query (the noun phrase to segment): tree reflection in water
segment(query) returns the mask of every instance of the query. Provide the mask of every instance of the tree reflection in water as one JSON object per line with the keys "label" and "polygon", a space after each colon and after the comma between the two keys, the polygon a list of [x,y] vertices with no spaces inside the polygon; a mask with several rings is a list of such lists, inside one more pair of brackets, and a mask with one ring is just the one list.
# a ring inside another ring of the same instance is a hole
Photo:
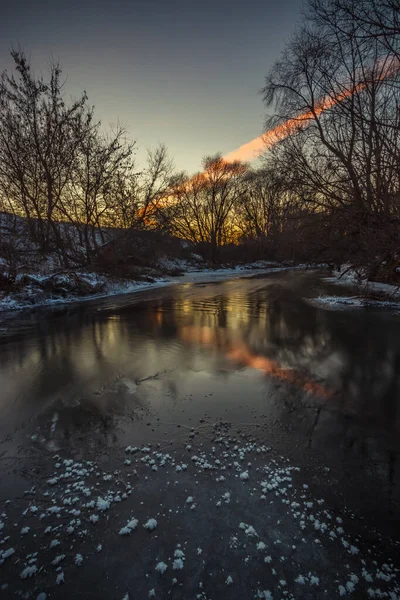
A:
{"label": "tree reflection in water", "polygon": [[[398,319],[368,311],[336,312],[319,309],[304,302],[301,297],[314,281],[310,275],[286,274],[272,280],[242,280],[205,286],[187,285],[170,289],[147,301],[137,299],[131,303],[102,310],[82,305],[65,316],[39,319],[30,331],[3,342],[0,347],[1,419],[3,434],[33,419],[58,411],[66,432],[73,430],[111,432],[118,418],[134,408],[137,414],[146,415],[152,399],[134,391],[137,383],[159,373],[179,392],[182,379],[202,370],[217,377],[219,373],[234,372],[243,367],[261,371],[267,379],[283,381],[287,393],[301,392],[300,401],[312,397],[316,404],[333,413],[348,415],[391,432],[400,428],[398,405],[400,362],[400,325]],[[249,378],[249,398],[253,383]],[[227,394],[231,383],[226,380]]]}

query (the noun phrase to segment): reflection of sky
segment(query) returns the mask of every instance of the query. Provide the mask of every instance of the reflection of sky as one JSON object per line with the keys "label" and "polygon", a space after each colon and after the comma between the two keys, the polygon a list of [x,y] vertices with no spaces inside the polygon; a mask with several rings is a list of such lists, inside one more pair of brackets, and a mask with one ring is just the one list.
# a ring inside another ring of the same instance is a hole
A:
{"label": "reflection of sky", "polygon": [[8,2],[0,23],[0,47],[3,67],[11,67],[7,55],[10,48],[21,44],[39,72],[45,70],[51,56],[59,60],[68,76],[66,91],[76,97],[83,88],[88,92],[90,103],[95,104],[99,118],[105,123],[120,121],[127,125],[131,137],[138,140],[141,149],[139,156],[144,157],[144,148],[162,141],[166,143],[179,168],[192,172],[199,169],[202,156],[220,151],[225,154],[262,133],[264,111],[258,91],[262,88],[267,70],[278,56],[299,18],[302,0],[287,0],[282,3],[253,0],[245,5],[237,0],[190,2],[182,0],[74,0],[66,2],[20,0],[14,3]]}

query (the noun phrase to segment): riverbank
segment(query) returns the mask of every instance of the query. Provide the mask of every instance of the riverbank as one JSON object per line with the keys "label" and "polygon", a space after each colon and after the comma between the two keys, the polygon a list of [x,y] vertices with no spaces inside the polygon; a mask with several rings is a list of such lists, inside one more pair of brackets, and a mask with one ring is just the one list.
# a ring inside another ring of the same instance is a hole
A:
{"label": "riverbank", "polygon": [[[220,281],[231,278],[277,273],[281,271],[304,269],[326,269],[327,265],[319,265],[303,264],[290,266],[271,261],[257,261],[232,267],[210,268],[197,262],[166,259],[160,262],[158,271],[153,271],[141,280],[122,279],[91,272],[79,271],[51,274],[26,274],[19,277],[20,284],[17,290],[10,292],[0,292],[0,313],[48,306],[63,305],[133,294],[162,287],[185,283]],[[343,292],[339,294],[320,295],[306,300],[317,306],[334,310],[370,308],[378,308],[400,310],[400,286],[369,281],[354,270],[345,266],[322,279],[327,283],[343,288]],[[350,293],[345,293],[346,287]]]}
{"label": "riverbank", "polygon": [[149,289],[182,283],[186,283],[198,281],[215,281],[229,278],[250,276],[256,273],[265,274],[293,268],[269,261],[258,261],[233,267],[213,268],[205,267],[201,268],[181,262],[180,266],[179,275],[170,276],[161,274],[142,280],[119,279],[89,272],[73,272],[47,275],[33,274],[21,276],[22,283],[18,291],[8,292],[0,292],[0,312],[80,302],[125,294],[131,294]]}
{"label": "riverbank", "polygon": [[324,281],[329,284],[342,287],[344,292],[346,288],[352,293],[348,294],[344,293],[337,295],[321,295],[311,300],[314,305],[329,309],[346,309],[379,308],[389,309],[397,311],[400,310],[400,286],[396,285],[373,281],[370,281],[364,276],[362,271],[358,271],[345,264],[341,269],[333,271],[331,276],[324,277]]}

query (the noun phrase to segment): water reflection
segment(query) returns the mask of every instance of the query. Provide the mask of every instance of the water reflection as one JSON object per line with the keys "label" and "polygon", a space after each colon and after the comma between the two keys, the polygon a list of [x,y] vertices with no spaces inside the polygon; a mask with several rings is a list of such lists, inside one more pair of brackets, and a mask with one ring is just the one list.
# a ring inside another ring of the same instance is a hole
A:
{"label": "water reflection", "polygon": [[[329,410],[351,415],[391,431],[400,428],[398,404],[400,363],[400,322],[389,316],[366,311],[351,313],[323,311],[300,300],[306,285],[310,286],[310,277],[291,274],[272,281],[246,280],[202,286],[188,285],[166,291],[149,301],[140,301],[111,310],[100,311],[83,306],[64,317],[39,319],[33,331],[0,344],[0,412],[2,437],[20,426],[54,410],[62,410],[62,418],[69,418],[70,427],[92,429],[97,426],[106,430],[128,408],[146,413],[151,394],[140,393],[141,382],[162,373],[166,386],[178,393],[183,379],[194,373],[206,372],[214,375],[249,368],[262,373],[268,381],[277,380],[287,386],[287,393],[300,392],[302,398],[312,398]],[[255,381],[250,377],[247,382],[249,397]],[[226,395],[232,384],[227,380]]]}

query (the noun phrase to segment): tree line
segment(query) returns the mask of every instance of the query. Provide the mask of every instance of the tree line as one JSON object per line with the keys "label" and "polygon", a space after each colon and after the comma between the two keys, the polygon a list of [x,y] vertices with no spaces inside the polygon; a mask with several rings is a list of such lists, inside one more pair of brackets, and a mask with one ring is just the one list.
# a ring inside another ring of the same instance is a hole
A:
{"label": "tree line", "polygon": [[[25,219],[28,237],[43,256],[53,254],[63,266],[91,264],[114,230],[116,237],[140,230],[154,230],[193,242],[213,264],[222,259],[224,248],[237,247],[236,256],[332,262],[339,264],[346,261],[369,267],[372,274],[383,264],[397,264],[400,215],[400,152],[399,143],[400,109],[399,84],[400,60],[400,0],[309,0],[301,24],[268,74],[262,92],[268,115],[266,130],[282,126],[274,144],[270,139],[259,167],[239,162],[226,162],[219,154],[204,158],[201,171],[193,176],[177,171],[164,145],[148,153],[146,165],[140,170],[135,163],[136,146],[122,126],[106,133],[84,93],[76,100],[66,101],[61,67],[53,64],[47,78],[36,77],[23,52],[13,52],[15,74],[2,73],[0,88],[0,210]],[[282,134],[287,123],[291,124],[286,136]],[[0,249],[8,244],[0,239]]]}
{"label": "tree line", "polygon": [[148,206],[167,193],[172,181],[172,165],[163,146],[149,153],[147,167],[139,174],[135,169],[135,143],[128,140],[126,131],[120,125],[114,131],[104,132],[85,93],[78,99],[67,103],[64,92],[64,82],[60,65],[52,65],[47,82],[43,77],[36,77],[23,52],[12,52],[16,74],[2,73],[0,92],[0,199],[2,211],[26,218],[29,236],[42,254],[56,253],[63,265],[90,260],[104,240],[104,227],[139,227],[144,223]]}
{"label": "tree line", "polygon": [[302,23],[267,76],[263,92],[265,104],[272,110],[267,126],[277,125],[296,115],[308,115],[306,126],[300,119],[296,132],[278,143],[269,151],[266,160],[271,167],[279,171],[284,192],[280,199],[291,217],[286,229],[298,254],[340,263],[347,261],[368,267],[372,276],[384,264],[396,264],[399,259],[400,175],[399,129],[400,125],[400,2],[396,0],[309,0]]}

